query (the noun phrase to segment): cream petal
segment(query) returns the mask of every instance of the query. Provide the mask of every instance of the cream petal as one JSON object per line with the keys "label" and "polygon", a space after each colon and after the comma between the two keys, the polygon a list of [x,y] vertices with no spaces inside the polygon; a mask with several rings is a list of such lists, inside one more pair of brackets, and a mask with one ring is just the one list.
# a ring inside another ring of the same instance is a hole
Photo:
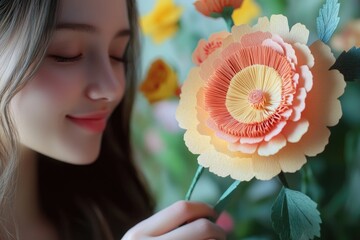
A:
{"label": "cream petal", "polygon": [[295,43],[292,45],[295,51],[297,57],[298,63],[298,65],[306,65],[310,68],[312,68],[314,65],[314,58],[308,46],[303,44],[297,43]]}
{"label": "cream petal", "polygon": [[270,22],[268,18],[266,17],[261,17],[259,18],[258,19],[257,25],[256,23],[253,27],[254,32],[255,31],[270,31]]}
{"label": "cream petal", "polygon": [[193,128],[199,123],[196,118],[189,116],[196,116],[197,114],[196,105],[197,107],[197,94],[204,84],[202,80],[199,75],[199,68],[195,67],[190,72],[187,79],[182,86],[179,104],[176,113],[176,118],[179,123],[179,126],[184,129]]}
{"label": "cream petal", "polygon": [[315,156],[320,153],[324,151],[326,145],[328,144],[330,135],[330,130],[326,127],[322,125],[316,124],[312,124],[312,122],[310,122],[309,128],[307,132],[302,138],[300,142],[304,151],[304,153],[308,156]]}
{"label": "cream petal", "polygon": [[187,130],[184,135],[184,137],[185,145],[188,147],[189,151],[193,153],[194,154],[200,154],[208,150],[213,148],[210,143],[211,139],[211,137],[209,136],[200,134],[197,130]]}
{"label": "cream petal", "polygon": [[289,34],[289,28],[288,21],[287,17],[286,17],[282,15],[272,15],[270,19],[270,31],[279,35],[286,41],[287,41]]}
{"label": "cream petal", "polygon": [[288,144],[287,147],[281,150],[278,155],[278,160],[281,168],[283,172],[291,172],[291,173],[295,172],[301,168],[306,162],[307,161],[306,157],[302,151],[301,147],[300,149],[296,144]]}
{"label": "cream petal", "polygon": [[198,163],[203,166],[209,168],[209,171],[219,176],[224,177],[231,175],[232,178],[243,181],[247,181],[251,180],[254,176],[251,158],[247,157],[231,157],[226,154],[217,151],[208,151],[198,156]]}
{"label": "cream petal", "polygon": [[309,126],[309,122],[305,119],[302,119],[296,122],[290,121],[288,121],[287,124],[283,130],[282,133],[284,135],[288,142],[295,143],[299,141],[300,141],[301,137],[308,131]]}
{"label": "cream petal", "polygon": [[224,49],[225,48],[231,44],[234,43],[234,39],[233,35],[231,35],[229,36],[224,39],[223,40],[222,48]]}
{"label": "cream petal", "polygon": [[230,151],[237,152],[239,151],[246,154],[251,154],[255,153],[257,148],[258,144],[248,144],[232,143],[231,145],[230,143],[228,147]]}
{"label": "cream petal", "polygon": [[329,114],[327,121],[328,126],[335,126],[339,121],[342,116],[342,112],[341,103],[338,99],[336,99],[331,103],[332,109],[332,110]]}
{"label": "cream petal", "polygon": [[256,178],[262,180],[268,180],[279,174],[281,170],[280,164],[278,163],[277,156],[273,156],[265,157],[254,154],[253,157],[253,167],[255,175]]}
{"label": "cream petal", "polygon": [[230,143],[233,143],[238,142],[240,137],[225,133],[226,132],[220,131],[218,131],[214,134],[216,134],[216,136]]}
{"label": "cream petal", "polygon": [[303,44],[307,44],[309,36],[309,31],[306,27],[305,25],[298,23],[293,26],[292,27],[290,32],[289,37],[287,40],[287,42],[292,43],[298,42]]}
{"label": "cream petal", "polygon": [[263,156],[268,156],[276,154],[279,151],[286,146],[286,141],[285,137],[281,134],[279,134],[273,138],[268,142],[265,141],[260,144],[257,153],[258,151],[258,155]]}
{"label": "cream petal", "polygon": [[[237,25],[239,26],[234,25],[232,28],[231,32],[232,32],[233,41],[238,42],[239,42],[242,37],[243,36],[250,33],[254,32],[254,29],[249,26],[250,25],[244,24],[242,25]],[[229,44],[223,44],[226,46]]]}
{"label": "cream petal", "polygon": [[315,64],[312,70],[313,74],[313,87],[306,99],[306,107],[303,114],[309,121],[311,126],[315,122],[320,122],[324,125],[329,126],[336,124],[341,116],[341,105],[335,100],[343,94],[346,84],[342,75],[339,71],[335,70],[324,71],[324,69],[328,69],[335,63],[335,59],[331,52],[331,49],[326,45],[320,41],[313,43],[310,48],[315,58]]}

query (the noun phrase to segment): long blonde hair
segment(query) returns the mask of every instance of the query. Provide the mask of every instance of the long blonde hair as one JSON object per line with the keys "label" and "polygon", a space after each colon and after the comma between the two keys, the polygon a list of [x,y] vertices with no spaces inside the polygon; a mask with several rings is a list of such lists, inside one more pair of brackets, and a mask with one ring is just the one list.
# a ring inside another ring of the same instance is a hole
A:
{"label": "long blonde hair", "polygon": [[[130,21],[131,33],[131,39],[127,53],[128,62],[126,68],[128,81],[125,97],[110,118],[102,143],[101,153],[98,159],[94,164],[87,166],[75,166],[57,161],[42,155],[38,156],[39,190],[39,197],[42,210],[46,216],[56,228],[62,239],[119,239],[125,231],[137,222],[150,215],[153,210],[153,203],[133,162],[130,140],[130,123],[132,104],[134,97],[136,78],[138,42],[137,31],[137,17],[135,0],[127,0],[127,4]],[[11,219],[11,205],[18,161],[17,135],[12,123],[9,111],[9,103],[11,99],[33,76],[43,59],[56,22],[58,0],[0,0],[0,139],[0,236],[1,240],[17,238],[9,233],[15,233]],[[64,181],[63,175],[68,176]]]}
{"label": "long blonde hair", "polygon": [[17,135],[12,122],[9,107],[10,100],[16,93],[31,77],[36,71],[45,53],[47,45],[49,41],[55,20],[52,16],[54,16],[57,3],[57,0],[34,0],[30,1],[16,0],[0,0],[0,236],[4,239],[11,237],[12,222],[11,217],[11,205],[13,202],[14,185],[16,178],[16,171],[18,163],[18,158]]}

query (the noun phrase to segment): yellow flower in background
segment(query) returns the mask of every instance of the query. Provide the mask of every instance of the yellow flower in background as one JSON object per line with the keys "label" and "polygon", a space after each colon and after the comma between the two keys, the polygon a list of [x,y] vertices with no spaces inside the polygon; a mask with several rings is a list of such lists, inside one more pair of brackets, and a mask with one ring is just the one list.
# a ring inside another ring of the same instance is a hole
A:
{"label": "yellow flower in background", "polygon": [[148,100],[151,103],[166,99],[177,95],[178,89],[179,89],[178,84],[178,80],[177,75],[173,69],[165,62],[161,59],[156,59],[151,65],[147,73],[147,75],[144,81],[140,86],[140,90]]}
{"label": "yellow flower in background", "polygon": [[235,25],[246,24],[250,23],[253,19],[259,16],[261,12],[261,9],[257,3],[253,0],[244,0],[243,5],[239,8],[235,9],[232,15],[232,19],[233,19]]}
{"label": "yellow flower in background", "polygon": [[160,43],[173,36],[177,32],[179,27],[178,24],[180,18],[183,11],[182,7],[178,6],[179,5],[174,4],[173,0],[157,0],[155,7],[152,12],[146,15],[141,17],[140,22],[141,27],[144,34],[151,37],[155,43]]}

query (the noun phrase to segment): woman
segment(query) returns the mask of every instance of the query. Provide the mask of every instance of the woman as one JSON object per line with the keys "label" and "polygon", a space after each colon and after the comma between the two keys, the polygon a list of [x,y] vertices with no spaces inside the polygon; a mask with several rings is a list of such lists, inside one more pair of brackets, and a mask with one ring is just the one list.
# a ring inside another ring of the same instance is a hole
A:
{"label": "woman", "polygon": [[0,120],[0,239],[42,240],[65,239],[125,239],[172,239],[224,239],[224,233],[218,226],[205,219],[217,217],[209,206],[200,203],[178,202],[152,216],[153,204],[133,163],[130,144],[129,127],[137,65],[136,7],[133,0],[0,0],[0,105],[1,109]]}

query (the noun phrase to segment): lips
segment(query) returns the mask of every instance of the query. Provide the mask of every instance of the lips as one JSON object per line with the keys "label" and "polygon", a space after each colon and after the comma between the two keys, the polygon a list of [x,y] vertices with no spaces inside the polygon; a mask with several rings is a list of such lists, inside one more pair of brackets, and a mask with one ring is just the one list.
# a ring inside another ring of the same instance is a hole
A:
{"label": "lips", "polygon": [[91,132],[98,133],[102,132],[106,129],[107,119],[109,115],[109,112],[103,112],[105,111],[101,112],[98,112],[82,114],[72,115],[68,115],[65,117],[78,126],[87,130]]}

